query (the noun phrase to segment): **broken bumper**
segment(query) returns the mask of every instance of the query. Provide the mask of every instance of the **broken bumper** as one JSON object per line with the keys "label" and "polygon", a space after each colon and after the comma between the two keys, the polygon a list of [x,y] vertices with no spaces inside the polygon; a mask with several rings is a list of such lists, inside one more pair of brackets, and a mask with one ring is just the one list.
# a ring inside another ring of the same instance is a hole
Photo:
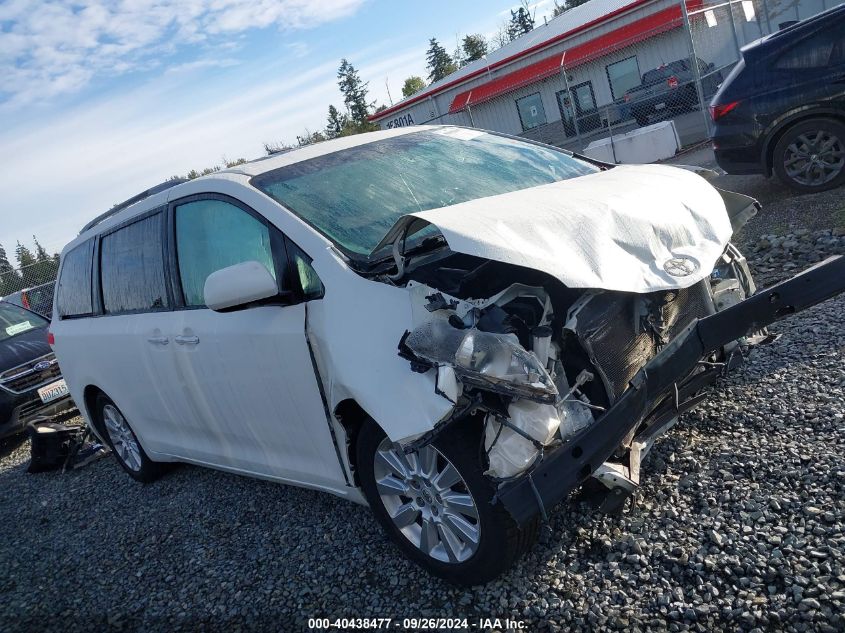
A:
{"label": "broken bumper", "polygon": [[499,488],[498,498],[515,520],[521,525],[560,501],[585,480],[614,453],[633,429],[662,401],[677,394],[678,385],[694,371],[701,360],[724,345],[748,335],[780,319],[834,297],[845,290],[845,257],[833,257],[787,280],[759,292],[746,300],[720,312],[693,322],[640,370],[631,381],[628,389],[597,421],[550,454],[523,478]]}

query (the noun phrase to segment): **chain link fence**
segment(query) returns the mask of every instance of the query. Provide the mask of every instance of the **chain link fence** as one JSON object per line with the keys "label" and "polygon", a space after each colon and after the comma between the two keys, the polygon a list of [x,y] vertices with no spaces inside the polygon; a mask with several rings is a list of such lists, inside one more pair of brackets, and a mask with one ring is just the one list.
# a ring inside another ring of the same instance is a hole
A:
{"label": "chain link fence", "polygon": [[396,125],[431,123],[467,126],[511,133],[580,152],[595,142],[613,144],[644,127],[665,121],[672,121],[679,147],[688,147],[707,140],[713,128],[707,106],[740,57],[740,47],[835,5],[840,0],[688,0],[684,2],[655,3],[652,12],[613,26],[613,32],[593,34],[558,45],[497,70],[491,71],[456,95],[448,95],[452,105],[444,109],[431,98],[406,122],[399,115]]}
{"label": "chain link fence", "polygon": [[15,268],[10,265],[0,265],[0,298],[32,310],[49,318],[52,313],[53,295],[59,264],[58,255],[38,261],[26,266]]}

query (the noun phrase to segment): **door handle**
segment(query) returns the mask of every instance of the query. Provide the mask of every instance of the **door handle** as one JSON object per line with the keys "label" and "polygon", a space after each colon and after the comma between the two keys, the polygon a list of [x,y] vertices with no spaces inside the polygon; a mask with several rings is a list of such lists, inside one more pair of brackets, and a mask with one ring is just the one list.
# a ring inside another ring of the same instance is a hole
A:
{"label": "door handle", "polygon": [[182,345],[195,345],[199,343],[199,336],[188,336],[180,335],[174,337],[175,343]]}
{"label": "door handle", "polygon": [[156,337],[148,337],[148,342],[159,345],[167,345],[169,342],[169,338],[164,336],[160,336]]}

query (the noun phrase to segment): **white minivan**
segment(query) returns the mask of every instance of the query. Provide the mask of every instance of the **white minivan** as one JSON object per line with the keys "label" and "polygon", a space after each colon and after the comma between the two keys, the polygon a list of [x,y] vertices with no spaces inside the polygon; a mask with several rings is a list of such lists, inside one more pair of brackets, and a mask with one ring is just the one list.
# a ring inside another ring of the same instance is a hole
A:
{"label": "white minivan", "polygon": [[716,189],[690,168],[606,165],[541,144],[474,129],[417,126],[327,141],[185,182],[170,182],[145,192],[93,220],[62,252],[50,337],[71,394],[92,427],[132,478],[150,483],[172,462],[187,462],[326,491],[368,506],[405,554],[437,575],[465,585],[484,582],[504,571],[534,542],[540,521],[552,506],[589,479],[600,488],[604,509],[617,510],[639,485],[640,463],[655,439],[702,398],[702,389],[740,362],[747,348],[767,338],[766,324],[843,291],[845,259],[832,259],[766,291],[756,291],[744,258],[730,242],[732,231],[757,210],[756,201]]}

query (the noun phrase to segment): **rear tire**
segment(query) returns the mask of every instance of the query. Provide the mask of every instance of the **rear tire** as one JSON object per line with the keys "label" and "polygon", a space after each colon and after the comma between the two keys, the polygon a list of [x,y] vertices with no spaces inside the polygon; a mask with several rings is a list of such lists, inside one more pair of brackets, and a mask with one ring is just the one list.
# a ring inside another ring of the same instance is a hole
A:
{"label": "rear tire", "polygon": [[[432,574],[456,584],[475,585],[490,581],[511,567],[519,557],[535,544],[539,530],[539,518],[535,518],[521,530],[500,503],[491,505],[496,486],[483,475],[479,459],[480,427],[468,420],[457,423],[445,431],[429,446],[410,456],[403,456],[401,449],[395,450],[380,427],[370,418],[361,430],[357,447],[357,462],[362,489],[375,516],[389,536],[407,557]],[[455,480],[451,465],[460,481],[445,490],[446,479]],[[449,543],[460,544],[450,552]],[[436,473],[428,479],[424,472]],[[388,467],[387,462],[395,463],[396,468]],[[405,469],[407,477],[398,473]],[[405,462],[396,463],[396,457]]]}
{"label": "rear tire", "polygon": [[804,193],[812,193],[828,190],[845,184],[845,125],[833,119],[818,118],[801,122],[788,129],[776,144],[772,159],[774,172],[782,182],[794,190]]}
{"label": "rear tire", "polygon": [[649,124],[649,118],[647,115],[639,114],[635,114],[634,117],[638,126],[643,127]]}
{"label": "rear tire", "polygon": [[145,483],[149,483],[158,479],[169,469],[169,464],[154,462],[148,457],[126,419],[112,400],[102,393],[97,397],[95,408],[99,429],[103,438],[110,446],[117,462],[133,479]]}

